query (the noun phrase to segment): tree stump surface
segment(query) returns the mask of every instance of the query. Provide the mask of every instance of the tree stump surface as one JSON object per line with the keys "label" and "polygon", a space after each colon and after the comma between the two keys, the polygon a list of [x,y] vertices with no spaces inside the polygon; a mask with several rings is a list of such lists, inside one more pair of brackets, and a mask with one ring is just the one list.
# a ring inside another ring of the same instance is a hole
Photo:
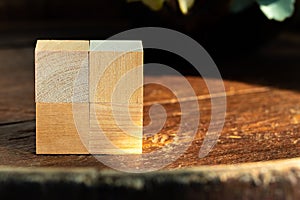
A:
{"label": "tree stump surface", "polygon": [[[300,174],[300,139],[300,92],[294,87],[278,87],[253,81],[243,82],[237,79],[225,79],[224,83],[227,97],[227,110],[224,127],[216,144],[209,154],[203,158],[199,158],[198,154],[210,122],[211,112],[211,97],[202,78],[195,76],[186,77],[194,89],[198,99],[200,115],[198,130],[189,148],[173,162],[157,172],[134,174],[129,174],[113,170],[103,164],[91,155],[35,155],[35,113],[34,90],[34,53],[32,47],[11,48],[7,47],[0,49],[0,177],[0,196],[7,197],[17,197],[21,195],[30,195],[34,198],[62,198],[65,194],[74,199],[87,197],[92,199],[101,196],[105,198],[113,197],[118,198],[126,197],[136,199],[143,197],[147,199],[161,197],[177,199],[183,197],[191,199],[197,198],[228,199],[240,198],[253,199],[262,198],[266,199],[299,198]],[[167,112],[167,122],[158,134],[143,138],[143,153],[149,153],[168,145],[182,142],[174,140],[177,131],[181,116],[180,106],[174,95],[167,89],[157,85],[146,85],[144,89],[144,124],[147,125],[150,121],[148,113],[150,107],[155,103],[163,105]],[[180,77],[165,75],[144,77],[153,81],[161,79],[173,84],[180,84]],[[166,159],[170,156],[177,156],[175,151],[173,154],[163,154],[159,159]],[[192,114],[188,120],[192,123],[194,119]],[[34,189],[35,192],[30,192],[25,188]],[[184,93],[186,88],[182,88],[179,92]],[[161,116],[154,115],[158,121]],[[188,98],[183,103],[190,102]],[[11,192],[17,190],[21,192]]]}

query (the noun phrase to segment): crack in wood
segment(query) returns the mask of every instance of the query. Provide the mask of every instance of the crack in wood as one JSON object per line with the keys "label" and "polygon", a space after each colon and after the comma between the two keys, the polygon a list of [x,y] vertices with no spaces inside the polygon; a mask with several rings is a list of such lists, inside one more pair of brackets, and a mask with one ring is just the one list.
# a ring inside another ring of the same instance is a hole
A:
{"label": "crack in wood", "polygon": [[23,136],[11,138],[7,139],[10,141],[17,140],[25,139],[33,136],[35,135],[26,135],[28,136]]}
{"label": "crack in wood", "polygon": [[165,104],[180,103],[198,100],[205,100],[213,98],[228,97],[228,96],[241,95],[248,94],[261,93],[270,91],[270,88],[268,87],[259,87],[257,88],[251,88],[242,90],[234,91],[230,91],[223,93],[207,94],[203,95],[199,95],[191,97],[180,98],[180,100],[179,102],[177,98],[168,99],[166,100],[156,101],[144,102],[144,106],[149,106],[155,104]]}
{"label": "crack in wood", "polygon": [[35,121],[35,119],[29,119],[31,120],[26,120],[18,121],[10,122],[0,123],[0,126],[6,126],[18,124],[24,123],[31,122]]}

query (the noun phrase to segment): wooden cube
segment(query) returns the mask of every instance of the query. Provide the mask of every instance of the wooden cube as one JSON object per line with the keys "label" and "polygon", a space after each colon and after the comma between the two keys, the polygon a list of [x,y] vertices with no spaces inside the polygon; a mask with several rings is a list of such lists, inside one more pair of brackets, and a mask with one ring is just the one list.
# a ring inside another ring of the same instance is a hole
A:
{"label": "wooden cube", "polygon": [[35,54],[35,71],[36,115],[36,154],[109,154],[142,153],[143,95],[143,72],[142,68],[143,60],[143,49],[140,41],[74,41],[40,40],[37,44]]}

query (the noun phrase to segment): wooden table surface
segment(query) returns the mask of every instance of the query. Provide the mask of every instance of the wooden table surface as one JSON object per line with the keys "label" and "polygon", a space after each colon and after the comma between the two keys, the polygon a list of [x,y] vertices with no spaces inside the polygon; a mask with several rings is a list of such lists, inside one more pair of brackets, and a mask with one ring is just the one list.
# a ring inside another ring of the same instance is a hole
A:
{"label": "wooden table surface", "polygon": [[[209,124],[211,108],[209,95],[203,79],[199,77],[186,77],[194,88],[199,99],[200,115],[200,125],[194,140],[189,149],[177,160],[166,168],[170,169],[206,165],[229,164],[262,161],[289,158],[294,158],[300,156],[300,96],[299,92],[291,90],[274,88],[269,86],[245,83],[225,79],[224,83],[227,93],[227,111],[225,125],[217,144],[206,158],[199,159],[198,154]],[[6,166],[12,166],[31,167],[35,166],[76,167],[90,167],[105,168],[105,166],[96,160],[93,156],[85,155],[35,155],[35,116],[33,48],[23,48],[21,49],[0,49],[0,94],[1,98],[0,111],[0,164]],[[145,90],[145,105],[144,110],[145,124],[149,123],[148,108],[154,103],[162,103],[168,113],[168,117],[165,127],[155,136],[144,138],[143,143],[143,152],[149,152],[172,143],[177,131],[181,116],[178,103],[173,103],[174,95],[163,87],[155,85],[146,85]],[[164,75],[153,77],[145,77],[153,80],[164,79],[175,84],[180,84],[179,77]],[[193,115],[189,116],[193,121]]]}
{"label": "wooden table surface", "polygon": [[[253,164],[238,165],[243,173],[251,169],[260,169],[265,164],[257,161],[266,161],[281,160],[273,163],[276,170],[281,164],[291,167],[300,163],[297,159],[290,161],[285,159],[300,157],[300,94],[297,88],[297,84],[295,77],[289,86],[288,79],[283,77],[284,84],[278,86],[259,81],[259,77],[242,82],[243,77],[235,78],[229,78],[237,72],[233,70],[234,72],[225,74],[224,84],[226,89],[227,101],[227,109],[225,125],[217,143],[208,156],[200,159],[198,154],[210,121],[211,113],[210,98],[202,77],[190,76],[186,78],[195,90],[198,100],[201,117],[197,133],[190,147],[174,162],[165,167],[165,169],[190,169],[194,169],[201,174],[211,171],[223,176],[227,169],[234,174],[239,167],[232,169],[232,164],[251,163]],[[66,171],[70,170],[74,174],[82,172],[72,171],[79,166],[81,170],[93,168],[100,171],[109,168],[90,155],[35,155],[35,113],[34,90],[34,58],[33,47],[0,48],[0,161],[2,173],[22,167],[25,171],[39,167],[62,168]],[[174,141],[180,120],[181,114],[178,102],[174,99],[174,95],[164,88],[156,85],[146,85],[144,95],[144,123],[149,124],[148,110],[153,103],[160,103],[166,108],[168,116],[166,126],[155,136],[143,138],[143,152],[150,152],[173,143],[180,143],[180,141]],[[180,84],[179,77],[162,74],[161,76],[149,76],[145,78],[154,80],[163,79],[171,83]],[[274,66],[282,66],[281,70],[290,69],[275,61]],[[273,162],[266,162],[267,169],[272,169]],[[298,56],[299,49],[288,54]],[[293,72],[286,73],[282,75],[290,74],[292,78],[296,76]],[[166,154],[158,159],[165,159],[170,155]],[[295,66],[300,64],[294,59]],[[192,114],[189,121],[193,121]],[[232,69],[238,69],[243,65]],[[184,87],[180,92],[184,93]],[[272,45],[268,47],[272,49]]]}

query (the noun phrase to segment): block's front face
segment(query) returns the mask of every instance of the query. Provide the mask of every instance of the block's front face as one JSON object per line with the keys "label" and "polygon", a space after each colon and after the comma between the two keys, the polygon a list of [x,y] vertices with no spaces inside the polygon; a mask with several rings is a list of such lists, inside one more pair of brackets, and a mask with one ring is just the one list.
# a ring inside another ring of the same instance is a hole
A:
{"label": "block's front face", "polygon": [[[115,99],[114,103],[126,104],[128,100],[132,104],[143,104],[143,50],[141,41],[111,41],[90,41],[90,67],[89,86],[90,102],[97,103],[102,103],[111,102]],[[141,86],[138,88],[135,86]],[[115,95],[113,100],[113,95]]]}
{"label": "block's front face", "polygon": [[[70,103],[36,103],[36,153],[39,154],[87,154],[89,153],[83,141],[85,137],[88,137],[89,132],[81,132],[81,135],[78,134],[76,126],[74,122],[72,104]],[[77,103],[75,107],[80,108],[81,123],[86,127],[89,127],[89,103]]]}
{"label": "block's front face", "polygon": [[[90,102],[97,103],[110,102],[115,101],[115,103],[120,103],[124,104],[128,101],[135,104],[143,104],[143,73],[142,69],[143,61],[143,52],[113,52],[91,51],[90,54],[90,98]],[[113,95],[115,95],[115,100],[113,100]],[[135,88],[135,86],[140,86],[139,88]]]}
{"label": "block's front face", "polygon": [[140,104],[131,104],[128,106],[120,105],[113,105],[110,103],[90,103],[90,126],[89,149],[90,153],[97,154],[122,154],[126,153],[137,154],[142,153],[142,125],[143,121],[141,117],[143,114],[143,106]]}
{"label": "block's front face", "polygon": [[37,125],[36,148],[38,154],[84,154],[89,153],[102,154],[142,153],[143,95],[143,72],[142,68],[143,60],[141,41],[39,41],[36,48],[36,107]]}

